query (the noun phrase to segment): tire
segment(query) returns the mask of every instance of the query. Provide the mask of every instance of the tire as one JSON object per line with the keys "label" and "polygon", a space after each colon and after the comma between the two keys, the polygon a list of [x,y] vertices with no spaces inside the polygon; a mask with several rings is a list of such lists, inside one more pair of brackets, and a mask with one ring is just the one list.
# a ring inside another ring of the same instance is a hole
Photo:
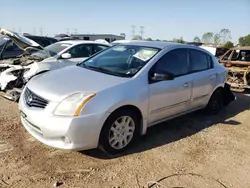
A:
{"label": "tire", "polygon": [[[140,118],[133,111],[125,109],[123,110],[124,109],[113,112],[112,114],[111,114],[104,124],[103,128],[101,132],[99,144],[99,148],[105,152],[106,153],[111,155],[120,153],[124,152],[127,148],[131,146],[139,136],[140,124]],[[127,123],[123,124],[121,124],[123,120]],[[127,145],[125,142],[127,139]],[[121,128],[124,127],[126,128]]]}
{"label": "tire", "polygon": [[223,107],[223,103],[222,92],[220,90],[216,90],[212,95],[206,107],[206,109],[207,113],[211,115],[215,115],[219,114],[219,113]]}

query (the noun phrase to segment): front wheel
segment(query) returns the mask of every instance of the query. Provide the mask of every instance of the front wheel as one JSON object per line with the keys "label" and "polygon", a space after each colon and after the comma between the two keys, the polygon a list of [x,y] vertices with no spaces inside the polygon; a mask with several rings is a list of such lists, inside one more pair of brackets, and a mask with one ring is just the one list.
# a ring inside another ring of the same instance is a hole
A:
{"label": "front wheel", "polygon": [[116,112],[112,113],[105,123],[100,136],[100,148],[105,152],[109,154],[115,154],[120,153],[122,152],[132,144],[138,136],[139,134],[139,125],[140,121],[136,114],[131,111],[127,110],[120,110]]}

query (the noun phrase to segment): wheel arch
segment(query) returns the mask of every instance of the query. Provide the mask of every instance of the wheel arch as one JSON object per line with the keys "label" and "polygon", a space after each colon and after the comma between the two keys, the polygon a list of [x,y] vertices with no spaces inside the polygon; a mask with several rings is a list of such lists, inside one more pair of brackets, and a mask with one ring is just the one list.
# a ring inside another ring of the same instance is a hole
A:
{"label": "wheel arch", "polygon": [[209,101],[215,92],[219,91],[222,92],[223,90],[223,86],[221,85],[217,86],[219,87],[214,88],[213,92],[210,93],[212,94],[210,94],[208,102],[209,102]]}
{"label": "wheel arch", "polygon": [[124,109],[134,111],[138,116],[140,120],[140,125],[139,129],[140,131],[140,135],[144,134],[143,131],[144,133],[144,128],[143,124],[144,126],[143,119],[143,115],[141,111],[137,106],[129,104],[121,106],[120,106],[115,109],[111,111],[107,118],[105,120],[102,127],[100,132],[99,139],[98,143],[100,143],[100,140],[102,132],[104,128],[104,126],[107,121],[112,114],[116,112],[122,110],[126,110]]}

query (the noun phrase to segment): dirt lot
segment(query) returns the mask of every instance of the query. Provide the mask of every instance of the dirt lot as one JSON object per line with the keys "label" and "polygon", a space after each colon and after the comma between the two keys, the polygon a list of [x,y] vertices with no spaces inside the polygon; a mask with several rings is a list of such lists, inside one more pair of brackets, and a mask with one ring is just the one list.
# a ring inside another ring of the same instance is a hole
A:
{"label": "dirt lot", "polygon": [[[0,187],[53,187],[55,182],[62,183],[59,187],[89,187],[93,188],[102,187],[124,187],[135,188],[146,187],[148,181],[156,181],[173,174],[182,174],[164,179],[160,182],[167,187],[178,187],[206,188],[210,187],[215,188],[229,187],[240,188],[250,188],[250,114],[249,110],[250,106],[250,96],[241,94],[237,94],[237,101],[231,104],[219,116],[213,117],[207,117],[203,113],[198,112],[170,121],[158,126],[149,129],[148,134],[142,138],[138,144],[127,153],[117,157],[111,158],[96,150],[84,152],[69,152],[57,150],[46,146],[33,139],[24,129],[20,124],[17,105],[13,103],[0,98]],[[213,180],[218,180],[221,184]]]}

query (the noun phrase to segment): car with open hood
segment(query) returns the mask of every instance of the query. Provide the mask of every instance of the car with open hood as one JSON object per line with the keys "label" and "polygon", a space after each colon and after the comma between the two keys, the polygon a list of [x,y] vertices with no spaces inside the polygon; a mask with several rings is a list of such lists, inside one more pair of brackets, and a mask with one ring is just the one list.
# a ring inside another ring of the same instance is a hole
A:
{"label": "car with open hood", "polygon": [[[24,36],[12,35],[9,32],[8,36],[21,48],[25,51],[32,50],[31,54],[23,56],[19,58],[4,60],[0,61],[0,89],[8,92],[2,96],[6,98],[16,101],[19,99],[20,89],[33,77],[38,74],[41,74],[48,71],[62,68],[66,66],[74,65],[80,62],[94,54],[100,51],[109,47],[111,45],[96,42],[92,41],[74,40],[65,41],[54,43],[50,45],[43,48],[38,44]],[[35,49],[37,51],[32,51]]]}
{"label": "car with open hood", "polygon": [[[29,35],[24,35],[24,37],[18,33],[9,31],[5,29],[0,29],[0,60],[2,59],[15,58],[20,56],[24,53],[26,48],[32,49],[30,47],[34,47],[33,51],[42,49],[45,47],[58,41],[57,39],[50,37],[41,36]],[[15,38],[15,42],[11,39]]]}
{"label": "car with open hood", "polygon": [[165,42],[133,41],[115,45],[94,55],[86,60],[74,66],[67,67],[39,75],[28,82],[21,95],[19,102],[21,121],[26,130],[39,141],[52,147],[69,150],[82,150],[100,148],[106,152],[112,154],[122,152],[128,147],[141,135],[145,134],[148,128],[166,120],[204,108],[210,113],[215,114],[219,113],[222,108],[232,102],[235,98],[225,81],[227,76],[227,71],[224,66],[220,65],[214,56],[207,51],[195,46]]}

